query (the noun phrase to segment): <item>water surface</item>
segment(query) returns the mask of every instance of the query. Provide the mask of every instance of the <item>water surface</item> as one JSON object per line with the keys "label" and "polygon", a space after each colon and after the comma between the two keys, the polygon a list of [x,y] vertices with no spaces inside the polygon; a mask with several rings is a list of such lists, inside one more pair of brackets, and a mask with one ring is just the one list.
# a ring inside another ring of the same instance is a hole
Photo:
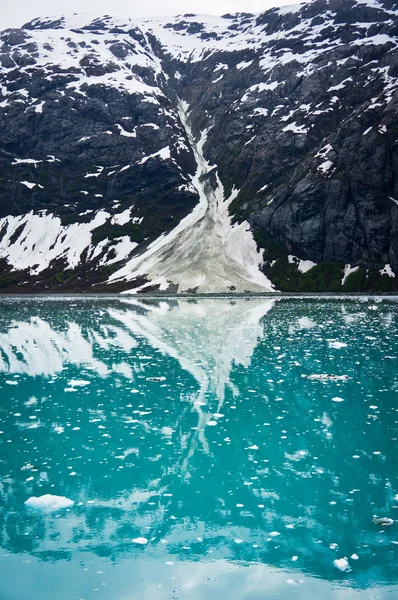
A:
{"label": "water surface", "polygon": [[[0,307],[0,600],[83,600],[231,599],[398,599],[398,523],[385,530],[371,522],[374,515],[398,518],[397,413],[398,303],[393,299],[225,299],[177,300],[39,298],[1,300]],[[51,511],[28,508],[24,503],[30,496],[61,495],[74,501],[74,507]],[[332,561],[346,557],[349,569],[342,573]],[[337,375],[317,380],[313,375]]]}

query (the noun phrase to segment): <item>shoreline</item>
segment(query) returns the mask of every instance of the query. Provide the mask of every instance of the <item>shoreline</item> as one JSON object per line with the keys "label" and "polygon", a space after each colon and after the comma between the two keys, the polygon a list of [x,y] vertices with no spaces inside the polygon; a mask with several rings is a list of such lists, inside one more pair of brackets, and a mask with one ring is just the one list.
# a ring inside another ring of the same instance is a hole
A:
{"label": "shoreline", "polygon": [[137,300],[150,300],[163,299],[167,300],[176,299],[187,299],[191,300],[200,299],[236,299],[265,298],[316,299],[373,298],[398,299],[398,292],[299,292],[267,292],[235,293],[203,293],[193,294],[185,293],[177,294],[157,293],[126,294],[122,293],[90,292],[38,292],[36,293],[0,293],[0,301],[5,300],[40,299],[81,299],[94,300],[92,299]]}

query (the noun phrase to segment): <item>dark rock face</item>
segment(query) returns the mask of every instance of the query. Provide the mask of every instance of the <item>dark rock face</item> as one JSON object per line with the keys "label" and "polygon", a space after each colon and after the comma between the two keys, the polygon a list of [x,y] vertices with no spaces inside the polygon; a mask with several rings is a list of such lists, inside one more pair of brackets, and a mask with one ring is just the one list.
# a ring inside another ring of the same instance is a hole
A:
{"label": "dark rock face", "polygon": [[[209,129],[203,152],[210,165],[216,165],[227,198],[233,188],[240,190],[228,208],[235,222],[249,221],[258,245],[264,249],[264,271],[279,289],[340,290],[395,290],[394,273],[398,273],[398,12],[394,1],[318,0],[292,9],[273,9],[259,16],[247,14],[225,15],[210,23],[196,15],[178,16],[172,23],[147,21],[139,26],[104,16],[89,23],[78,17],[53,20],[36,19],[19,30],[8,30],[0,34],[0,254],[0,286],[6,289],[105,289],[108,276],[173,228],[198,205],[199,195],[191,183],[196,167],[194,152],[184,121],[180,100],[189,104],[188,117],[195,137]],[[328,276],[311,277],[300,268],[300,261],[331,265]],[[46,244],[33,229],[44,226],[54,233]],[[72,225],[82,232],[80,246],[71,234]],[[107,289],[125,289],[122,282]]]}

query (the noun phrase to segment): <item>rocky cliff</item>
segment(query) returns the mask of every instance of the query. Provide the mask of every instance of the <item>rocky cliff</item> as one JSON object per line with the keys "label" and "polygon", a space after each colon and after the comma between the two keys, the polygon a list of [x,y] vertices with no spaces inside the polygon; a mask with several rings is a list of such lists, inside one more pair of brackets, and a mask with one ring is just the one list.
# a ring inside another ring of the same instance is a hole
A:
{"label": "rocky cliff", "polygon": [[310,3],[266,11],[260,15],[242,13],[220,17],[179,16],[169,22],[75,15],[35,20],[21,28],[3,31],[0,36],[0,286],[3,291],[235,291],[389,291],[397,289],[398,254],[398,10],[393,0],[316,0]]}

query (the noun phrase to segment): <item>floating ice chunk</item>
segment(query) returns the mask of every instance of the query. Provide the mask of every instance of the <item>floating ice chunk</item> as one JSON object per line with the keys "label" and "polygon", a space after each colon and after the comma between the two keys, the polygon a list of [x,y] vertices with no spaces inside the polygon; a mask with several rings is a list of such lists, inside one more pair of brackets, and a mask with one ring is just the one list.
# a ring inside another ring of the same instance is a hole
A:
{"label": "floating ice chunk", "polygon": [[337,403],[344,402],[344,399],[339,397],[335,397],[331,399],[333,400],[332,401]]}
{"label": "floating ice chunk", "polygon": [[348,570],[349,569],[349,565],[348,561],[344,558],[339,558],[341,559],[336,559],[333,561],[333,565],[338,569],[343,572]]}
{"label": "floating ice chunk", "polygon": [[285,452],[284,456],[289,460],[296,461],[300,460],[300,459],[304,458],[308,455],[308,451],[304,450],[299,450],[293,454],[289,454]]}
{"label": "floating ice chunk", "polygon": [[296,555],[294,556],[293,556],[291,560],[294,562],[296,562],[298,560],[298,556]]}
{"label": "floating ice chunk", "polygon": [[332,549],[333,550],[338,548],[338,544],[336,543],[331,543],[330,545],[330,549]]}
{"label": "floating ice chunk", "polygon": [[333,341],[329,342],[329,348],[333,348],[338,349],[343,348],[348,346],[347,344],[342,342],[336,341]]}
{"label": "floating ice chunk", "polygon": [[215,426],[217,425],[217,421],[208,421],[207,424],[209,426]]}
{"label": "floating ice chunk", "polygon": [[253,445],[247,448],[249,450],[258,450],[259,448],[257,445]]}
{"label": "floating ice chunk", "polygon": [[316,326],[316,323],[312,320],[307,317],[301,317],[303,318],[299,318],[298,323],[299,329],[308,329],[312,328]]}
{"label": "floating ice chunk", "polygon": [[74,501],[63,496],[59,496],[48,494],[38,497],[31,497],[24,503],[27,507],[31,508],[35,508],[47,511],[59,510],[59,509],[72,507],[74,505]]}
{"label": "floating ice chunk", "polygon": [[236,505],[237,508],[241,508],[244,507],[244,504],[239,503],[237,504]]}
{"label": "floating ice chunk", "polygon": [[354,553],[355,554],[352,554],[350,558],[353,560],[357,560],[359,559],[358,555]]}
{"label": "floating ice chunk", "polygon": [[146,545],[148,542],[147,538],[143,537],[138,537],[131,540],[133,544],[134,543],[140,545]]}
{"label": "floating ice chunk", "polygon": [[72,380],[68,382],[68,386],[73,387],[84,387],[88,385],[90,385],[90,381],[83,380],[77,379],[76,380],[72,379]]}
{"label": "floating ice chunk", "polygon": [[168,437],[171,437],[173,433],[173,429],[171,427],[165,426],[163,428],[162,426],[161,433],[164,435]]}
{"label": "floating ice chunk", "polygon": [[280,535],[280,533],[276,531],[274,531],[269,534],[272,537],[276,537]]}
{"label": "floating ice chunk", "polygon": [[329,381],[327,380],[336,381],[345,381],[351,378],[347,375],[324,374],[314,374],[308,375],[302,374],[302,377],[311,380]]}
{"label": "floating ice chunk", "polygon": [[243,540],[238,538],[233,541],[237,544],[239,544],[243,543]]}

